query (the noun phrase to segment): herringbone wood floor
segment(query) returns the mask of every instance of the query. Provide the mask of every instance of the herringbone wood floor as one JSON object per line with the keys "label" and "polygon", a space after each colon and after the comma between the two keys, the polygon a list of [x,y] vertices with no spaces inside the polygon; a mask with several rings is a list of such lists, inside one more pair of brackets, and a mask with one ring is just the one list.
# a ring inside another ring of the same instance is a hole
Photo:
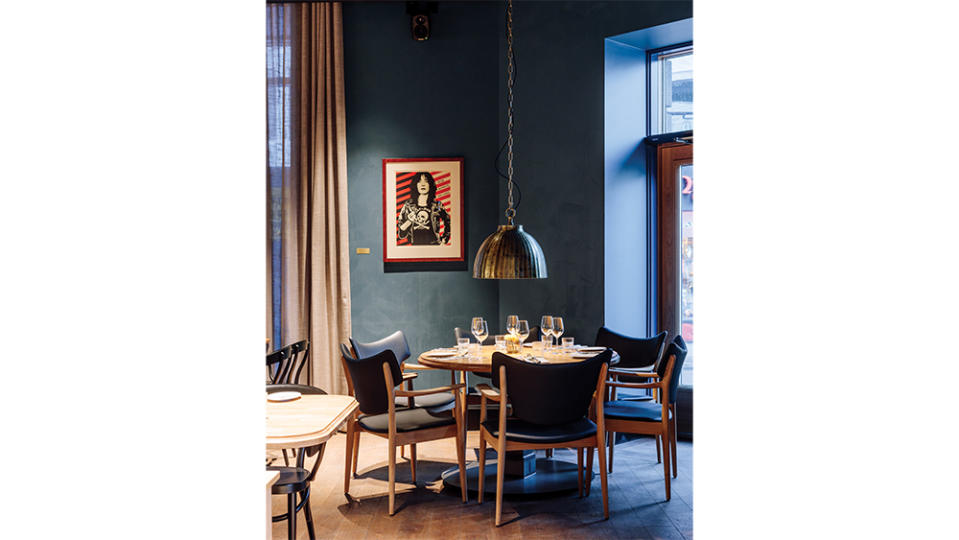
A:
{"label": "herringbone wood floor", "polygon": [[[362,436],[357,477],[351,481],[352,503],[343,495],[344,453],[345,435],[337,434],[329,443],[312,489],[311,505],[317,539],[442,538],[587,538],[692,539],[692,443],[679,441],[679,477],[672,481],[672,500],[665,502],[662,465],[656,462],[655,445],[651,438],[620,439],[616,446],[613,472],[609,477],[610,519],[603,521],[599,475],[595,476],[590,497],[580,499],[575,491],[548,497],[517,499],[504,499],[504,524],[499,528],[492,526],[496,500],[489,496],[480,506],[473,491],[468,504],[462,504],[458,492],[443,491],[439,474],[455,464],[455,448],[451,439],[417,445],[417,486],[411,484],[408,460],[397,457],[397,513],[392,517],[387,514],[387,453],[385,440],[368,434]],[[476,460],[477,433],[469,432],[467,461]],[[308,539],[305,520],[301,511],[298,515],[297,539]],[[553,457],[576,463],[575,452],[558,448]],[[273,514],[285,513],[286,497],[274,496]],[[285,522],[274,523],[274,539],[285,539],[287,535]]]}

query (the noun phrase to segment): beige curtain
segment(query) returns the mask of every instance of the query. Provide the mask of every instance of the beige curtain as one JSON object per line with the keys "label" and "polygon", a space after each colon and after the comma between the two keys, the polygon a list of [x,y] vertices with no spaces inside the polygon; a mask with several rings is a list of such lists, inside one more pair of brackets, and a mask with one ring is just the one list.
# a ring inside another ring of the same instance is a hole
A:
{"label": "beige curtain", "polygon": [[268,242],[267,327],[275,348],[309,338],[311,354],[299,382],[315,385],[331,393],[346,393],[346,385],[339,358],[339,343],[347,341],[351,332],[348,239],[346,146],[341,3],[337,3],[267,4],[267,136]]}

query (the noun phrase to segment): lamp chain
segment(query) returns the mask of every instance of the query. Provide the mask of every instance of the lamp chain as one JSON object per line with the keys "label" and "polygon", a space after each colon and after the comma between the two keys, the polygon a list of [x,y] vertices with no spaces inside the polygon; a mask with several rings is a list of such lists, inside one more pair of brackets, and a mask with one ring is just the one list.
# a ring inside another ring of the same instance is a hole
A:
{"label": "lamp chain", "polygon": [[507,58],[508,62],[507,71],[507,161],[508,187],[508,206],[505,214],[507,219],[508,225],[513,225],[513,219],[516,213],[513,207],[513,129],[513,84],[514,78],[513,55],[512,18],[512,0],[507,0]]}

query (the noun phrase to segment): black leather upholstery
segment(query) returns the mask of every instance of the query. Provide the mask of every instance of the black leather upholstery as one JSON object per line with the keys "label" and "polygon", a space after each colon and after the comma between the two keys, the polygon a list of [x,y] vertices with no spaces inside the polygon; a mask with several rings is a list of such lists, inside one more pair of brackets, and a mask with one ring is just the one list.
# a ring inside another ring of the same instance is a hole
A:
{"label": "black leather upholstery", "polygon": [[[652,366],[656,364],[667,337],[667,332],[662,332],[650,338],[635,338],[614,332],[604,326],[599,329],[595,341],[595,345],[611,348],[619,354],[620,358],[617,368],[638,368]],[[629,382],[637,382],[641,380],[637,379]]]}
{"label": "black leather upholstery", "polygon": [[492,356],[492,367],[493,385],[500,387],[499,372],[500,366],[506,366],[507,394],[514,418],[533,424],[544,425],[555,425],[566,424],[586,417],[595,390],[602,364],[610,362],[612,352],[608,349],[593,357],[579,362],[556,364],[537,364],[526,362],[495,351]]}
{"label": "black leather upholstery", "polygon": [[[423,408],[395,410],[397,432],[404,432],[455,424],[455,418],[448,412],[443,413],[433,412]],[[357,420],[361,426],[370,431],[388,433],[389,417],[388,413],[362,416]]]}
{"label": "black leather upholstery", "polygon": [[662,420],[662,405],[658,403],[646,401],[641,401],[619,400],[620,401],[604,402],[604,417],[611,419],[618,419],[640,421],[658,422]]}
{"label": "black leather upholstery", "polygon": [[[531,443],[560,443],[585,438],[596,434],[596,424],[584,417],[564,424],[550,425],[535,424],[517,419],[507,419],[506,434],[507,439],[511,441]],[[499,437],[498,424],[498,417],[492,416],[482,424],[494,437]]]}
{"label": "black leather upholstery", "polygon": [[370,415],[386,413],[389,408],[387,389],[382,366],[385,363],[389,364],[394,386],[402,383],[402,373],[392,350],[387,349],[367,358],[355,358],[343,356],[353,384],[355,397],[359,403],[359,408],[362,413]]}
{"label": "black leather upholstery", "polygon": [[[688,350],[684,341],[681,335],[677,335],[667,348],[663,358],[668,359],[670,355],[676,355],[669,386],[669,403],[673,405],[676,401],[681,372]],[[665,376],[665,366],[660,371],[660,377]],[[667,364],[665,361],[660,364]]]}
{"label": "black leather upholstery", "polygon": [[397,331],[388,336],[379,340],[367,343],[361,343],[350,337],[350,342],[357,358],[367,358],[388,349],[393,352],[397,362],[402,363],[406,361],[411,355],[408,343],[402,331]]}
{"label": "black leather upholstery", "polygon": [[[432,394],[413,397],[413,407],[420,407],[429,409],[436,413],[440,410],[449,410],[455,406],[455,398],[453,394],[448,392]],[[410,398],[404,397],[395,397],[395,403],[396,407],[400,407],[407,408]]]}

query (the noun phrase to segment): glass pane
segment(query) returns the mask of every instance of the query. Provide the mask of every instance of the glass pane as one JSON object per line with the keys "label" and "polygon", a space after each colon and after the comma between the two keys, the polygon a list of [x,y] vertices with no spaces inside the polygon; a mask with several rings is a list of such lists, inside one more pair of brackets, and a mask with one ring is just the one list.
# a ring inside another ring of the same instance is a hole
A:
{"label": "glass pane", "polygon": [[684,363],[680,383],[686,385],[693,385],[693,344],[694,340],[693,325],[693,179],[693,164],[681,165],[679,169],[681,196],[680,201],[681,209],[681,248],[680,311],[681,333],[688,346],[688,354]]}
{"label": "glass pane", "polygon": [[693,51],[691,47],[685,47],[655,54],[650,57],[651,126],[653,134],[693,130]]}

